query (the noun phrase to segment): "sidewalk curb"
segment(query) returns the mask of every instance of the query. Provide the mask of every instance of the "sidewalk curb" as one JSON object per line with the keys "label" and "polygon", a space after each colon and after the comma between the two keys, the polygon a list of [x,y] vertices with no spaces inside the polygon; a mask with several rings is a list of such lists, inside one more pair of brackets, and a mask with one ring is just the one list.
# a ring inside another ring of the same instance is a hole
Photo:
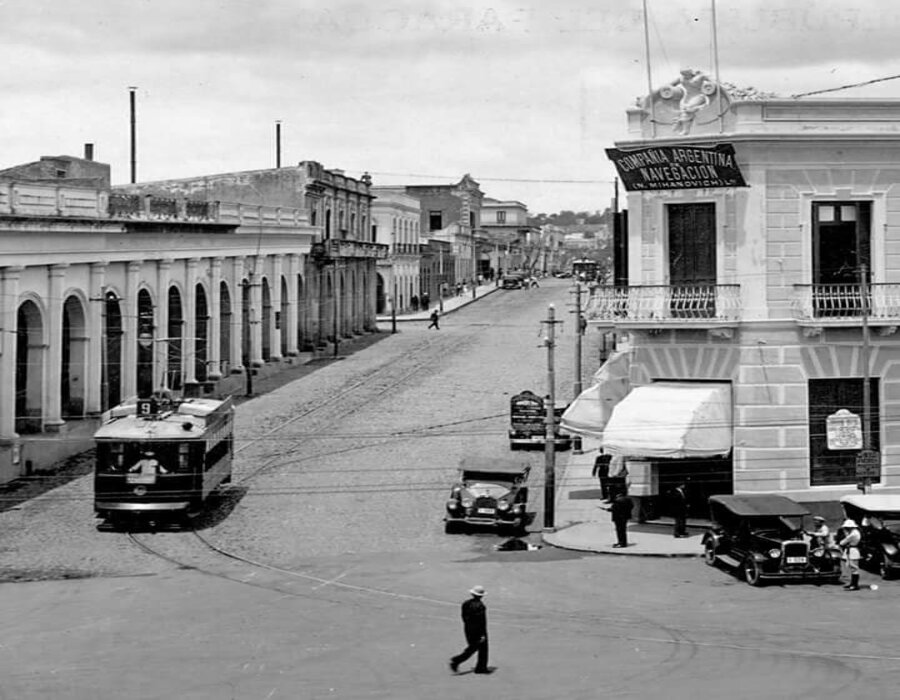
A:
{"label": "sidewalk curb", "polygon": [[[407,314],[394,317],[381,315],[376,317],[376,323],[390,323],[394,321],[398,323],[423,322],[430,322],[430,309],[429,312],[418,312],[415,314]],[[480,300],[486,296],[492,294],[501,289],[500,287],[493,287],[473,298],[467,297],[465,301],[462,301],[440,312],[441,317],[451,314],[456,311]],[[440,308],[436,305],[432,305],[432,309]]]}
{"label": "sidewalk curb", "polygon": [[600,521],[589,521],[587,522],[573,522],[550,533],[541,533],[541,540],[546,544],[559,549],[622,557],[667,558],[699,558],[703,556],[702,551],[690,552],[673,552],[653,551],[649,552],[635,551],[621,551],[607,547],[595,547],[588,545],[579,545],[565,542],[565,536],[561,540],[556,536],[576,526]]}
{"label": "sidewalk curb", "polygon": [[702,553],[673,553],[651,552],[633,552],[598,549],[579,547],[551,541],[542,535],[542,541],[549,546],[568,551],[573,551],[618,557],[662,558],[698,558],[702,557]]}

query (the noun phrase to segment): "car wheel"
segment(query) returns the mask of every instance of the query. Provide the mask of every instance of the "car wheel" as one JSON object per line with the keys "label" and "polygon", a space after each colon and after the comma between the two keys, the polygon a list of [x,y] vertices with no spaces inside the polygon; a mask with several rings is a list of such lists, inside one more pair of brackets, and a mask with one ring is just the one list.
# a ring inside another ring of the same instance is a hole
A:
{"label": "car wheel", "polygon": [[459,527],[458,523],[451,521],[445,522],[444,530],[445,534],[455,534],[459,532]]}
{"label": "car wheel", "polygon": [[888,580],[892,577],[892,573],[888,561],[883,556],[879,562],[878,571],[880,575],[883,580]]}
{"label": "car wheel", "polygon": [[711,566],[715,566],[717,558],[716,555],[716,546],[714,540],[708,540],[705,546],[704,555],[704,559],[707,565]]}
{"label": "car wheel", "polygon": [[744,561],[743,570],[745,579],[748,584],[756,587],[762,585],[761,571],[758,562],[750,556]]}

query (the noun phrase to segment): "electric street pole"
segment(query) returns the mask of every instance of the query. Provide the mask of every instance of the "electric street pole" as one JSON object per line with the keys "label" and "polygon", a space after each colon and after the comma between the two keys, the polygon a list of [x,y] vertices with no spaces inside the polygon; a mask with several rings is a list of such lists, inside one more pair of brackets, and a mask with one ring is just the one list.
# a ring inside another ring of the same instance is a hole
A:
{"label": "electric street pole", "polygon": [[544,530],[553,530],[555,526],[555,448],[556,426],[555,403],[555,375],[554,360],[555,326],[562,321],[555,320],[555,306],[551,303],[548,308],[548,320],[541,322],[547,324],[547,334],[545,340],[547,351],[548,373],[548,394],[545,406],[546,410],[545,455],[544,523]]}
{"label": "electric street pole", "polygon": [[582,354],[583,320],[581,304],[581,287],[580,283],[576,278],[574,291],[575,299],[575,315],[576,319],[575,342],[575,358],[574,371],[575,377],[573,390],[574,394],[573,398],[577,398],[582,393]]}

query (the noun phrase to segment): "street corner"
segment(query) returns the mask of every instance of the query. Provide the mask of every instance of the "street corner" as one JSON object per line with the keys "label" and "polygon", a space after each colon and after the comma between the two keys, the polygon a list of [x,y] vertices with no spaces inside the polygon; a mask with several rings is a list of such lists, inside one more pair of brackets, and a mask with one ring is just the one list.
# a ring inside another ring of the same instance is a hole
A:
{"label": "street corner", "polygon": [[579,522],[564,526],[555,531],[543,533],[542,538],[545,543],[558,548],[621,556],[664,557],[702,557],[701,534],[694,534],[680,538],[673,537],[669,532],[646,530],[640,525],[634,525],[628,529],[629,541],[625,547],[615,546],[615,531],[610,522]]}

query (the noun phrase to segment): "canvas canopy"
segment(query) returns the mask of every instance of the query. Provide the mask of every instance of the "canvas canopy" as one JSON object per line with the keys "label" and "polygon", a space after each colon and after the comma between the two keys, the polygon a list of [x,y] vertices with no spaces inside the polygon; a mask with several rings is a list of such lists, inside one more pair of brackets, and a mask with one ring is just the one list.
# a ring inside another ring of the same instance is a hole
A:
{"label": "canvas canopy", "polygon": [[728,455],[732,448],[732,401],[730,384],[719,383],[658,382],[633,389],[614,409],[603,431],[602,446],[605,453],[630,457],[659,458],[702,458]]}
{"label": "canvas canopy", "polygon": [[613,411],[613,407],[627,395],[629,384],[629,358],[627,352],[622,351],[613,354],[595,374],[593,384],[576,397],[563,414],[560,420],[560,429],[568,433],[599,439]]}

